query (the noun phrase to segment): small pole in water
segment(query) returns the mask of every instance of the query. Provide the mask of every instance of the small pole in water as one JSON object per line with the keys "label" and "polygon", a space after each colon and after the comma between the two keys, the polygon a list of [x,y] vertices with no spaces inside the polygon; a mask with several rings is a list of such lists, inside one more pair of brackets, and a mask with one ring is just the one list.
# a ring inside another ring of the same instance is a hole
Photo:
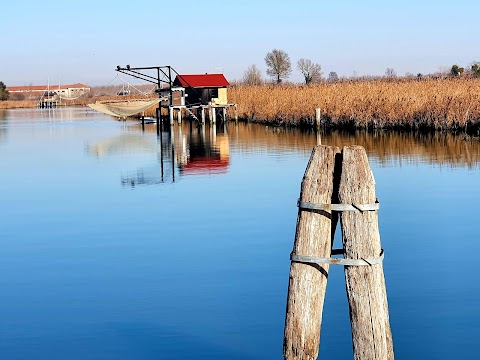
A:
{"label": "small pole in water", "polygon": [[201,123],[204,124],[205,124],[205,109],[203,106],[201,109]]}
{"label": "small pole in water", "polygon": [[317,141],[317,145],[321,145],[321,110],[320,108],[316,108],[316,129]]}

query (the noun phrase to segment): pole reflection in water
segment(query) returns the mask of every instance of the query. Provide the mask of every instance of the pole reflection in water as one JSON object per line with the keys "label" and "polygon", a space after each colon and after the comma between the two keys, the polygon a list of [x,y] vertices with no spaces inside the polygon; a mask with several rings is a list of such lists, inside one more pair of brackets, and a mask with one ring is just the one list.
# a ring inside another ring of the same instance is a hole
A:
{"label": "pole reflection in water", "polygon": [[150,132],[140,133],[133,128],[128,132],[119,136],[103,140],[88,146],[88,153],[97,157],[125,155],[131,157],[136,153],[149,154],[155,154],[155,158],[150,165],[143,165],[132,171],[121,174],[121,186],[134,188],[140,185],[153,185],[165,183],[173,183],[183,176],[198,175],[223,174],[228,171],[229,161],[229,143],[226,125],[219,125],[218,130],[216,125],[208,126],[197,124],[190,124],[184,133],[182,126],[167,127],[158,133],[156,145]]}

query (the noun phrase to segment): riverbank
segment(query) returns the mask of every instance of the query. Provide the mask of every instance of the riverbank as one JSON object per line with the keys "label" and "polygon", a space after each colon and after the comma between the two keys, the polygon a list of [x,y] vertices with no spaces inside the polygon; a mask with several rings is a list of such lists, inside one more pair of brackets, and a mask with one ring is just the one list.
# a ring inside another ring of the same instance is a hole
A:
{"label": "riverbank", "polygon": [[[449,130],[455,132],[463,132],[476,136],[480,133],[480,78],[455,78],[449,77],[440,79],[388,79],[344,81],[311,85],[267,85],[259,86],[235,85],[228,89],[229,102],[238,104],[239,120],[284,126],[314,127],[315,122],[315,108],[321,108],[322,126],[332,128],[371,129],[440,130]],[[67,102],[68,106],[84,106],[92,102],[120,98],[112,96],[96,96],[98,97],[81,98]],[[35,107],[36,101],[2,101],[0,108]],[[155,109],[148,109],[144,115],[155,116]],[[229,115],[233,119],[233,110]],[[131,96],[123,99],[140,97]]]}
{"label": "riverbank", "polygon": [[[136,99],[145,98],[145,96],[140,95],[118,96],[104,95],[99,96],[91,96],[81,97],[74,100],[64,100],[58,101],[60,107],[71,107],[86,106],[97,101],[120,100]],[[29,108],[36,108],[38,103],[38,99],[33,100],[14,100],[0,101],[0,109],[6,109]],[[150,95],[147,97],[157,97],[154,95]]]}

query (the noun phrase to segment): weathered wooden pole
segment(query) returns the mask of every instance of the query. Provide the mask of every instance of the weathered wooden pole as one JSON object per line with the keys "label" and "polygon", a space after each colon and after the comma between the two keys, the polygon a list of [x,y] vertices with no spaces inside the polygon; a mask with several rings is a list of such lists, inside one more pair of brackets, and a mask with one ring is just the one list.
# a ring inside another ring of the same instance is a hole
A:
{"label": "weathered wooden pole", "polygon": [[177,114],[177,121],[179,125],[181,124],[182,120],[182,112],[181,108],[179,108]]}
{"label": "weathered wooden pole", "polygon": [[201,123],[204,124],[205,124],[205,109],[203,106],[201,109]]}
{"label": "weathered wooden pole", "polygon": [[320,108],[316,108],[316,128],[319,129],[320,129],[321,123],[321,110]]}
{"label": "weathered wooden pole", "polygon": [[321,110],[320,108],[316,108],[316,135],[317,145],[321,145]]}
{"label": "weathered wooden pole", "polygon": [[[292,262],[290,270],[283,349],[283,355],[286,360],[313,360],[317,358],[319,350],[321,321],[329,267],[328,263],[321,265]],[[299,209],[295,239],[292,254],[330,258],[331,254],[333,235],[337,216],[332,217],[331,210],[313,211],[306,211]],[[312,153],[301,186],[300,201],[321,204],[331,204],[334,190],[334,174],[336,159],[340,152],[339,147],[317,146]]]}
{"label": "weathered wooden pole", "polygon": [[[385,282],[382,262],[369,266],[345,266],[345,274],[347,294],[349,303],[352,332],[354,357],[355,360],[394,359],[392,335],[389,320]],[[345,259],[374,259],[380,257],[382,253],[378,224],[378,211],[346,211],[341,213],[342,237]],[[367,156],[364,148],[359,146],[343,147],[342,154],[343,158],[339,191],[339,202],[345,204],[374,204],[376,200],[374,178],[368,162]]]}

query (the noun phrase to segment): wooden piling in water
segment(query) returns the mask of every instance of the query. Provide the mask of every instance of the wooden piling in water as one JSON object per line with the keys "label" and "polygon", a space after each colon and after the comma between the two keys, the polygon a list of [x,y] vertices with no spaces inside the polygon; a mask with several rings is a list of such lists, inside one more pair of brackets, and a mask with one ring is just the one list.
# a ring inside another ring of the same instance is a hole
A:
{"label": "wooden piling in water", "polygon": [[[284,358],[290,360],[315,360],[318,355],[320,339],[320,331],[325,293],[329,268],[328,263],[322,266],[292,262],[290,269],[283,351]],[[324,211],[309,212],[299,210],[294,246],[292,253],[299,255],[305,255],[323,257],[331,257],[332,242],[336,220],[332,224],[332,211]],[[334,183],[335,158],[340,152],[338,147],[318,146],[313,151],[302,182],[301,189],[300,201],[327,204],[332,202]]]}
{"label": "wooden piling in water", "polygon": [[[347,294],[349,303],[354,353],[354,359],[359,360],[394,359],[392,336],[390,326],[385,282],[382,263],[370,266],[345,266],[345,274]],[[341,203],[350,204],[372,204],[376,201],[374,177],[369,165],[365,149],[359,146],[350,146],[344,148],[342,152],[342,169],[339,190],[339,199]],[[378,224],[378,212],[374,211],[352,212],[341,212],[342,238],[345,258],[356,259],[378,258],[382,252]]]}
{"label": "wooden piling in water", "polygon": [[[319,350],[322,312],[329,268],[329,264],[337,264],[345,266],[346,287],[349,304],[354,356],[354,360],[394,360],[393,343],[389,320],[385,281],[383,271],[383,251],[381,247],[378,225],[378,204],[375,194],[375,182],[364,148],[357,146],[344,147],[341,153],[337,147],[317,146],[312,153],[302,184],[294,246],[291,256],[291,260],[283,350],[285,360],[316,360]],[[333,239],[339,211],[341,215],[343,249],[332,250]],[[336,254],[344,253],[344,258],[330,258],[334,250]]]}
{"label": "wooden piling in water", "polygon": [[317,130],[320,129],[321,125],[321,110],[320,108],[316,108],[316,128]]}

